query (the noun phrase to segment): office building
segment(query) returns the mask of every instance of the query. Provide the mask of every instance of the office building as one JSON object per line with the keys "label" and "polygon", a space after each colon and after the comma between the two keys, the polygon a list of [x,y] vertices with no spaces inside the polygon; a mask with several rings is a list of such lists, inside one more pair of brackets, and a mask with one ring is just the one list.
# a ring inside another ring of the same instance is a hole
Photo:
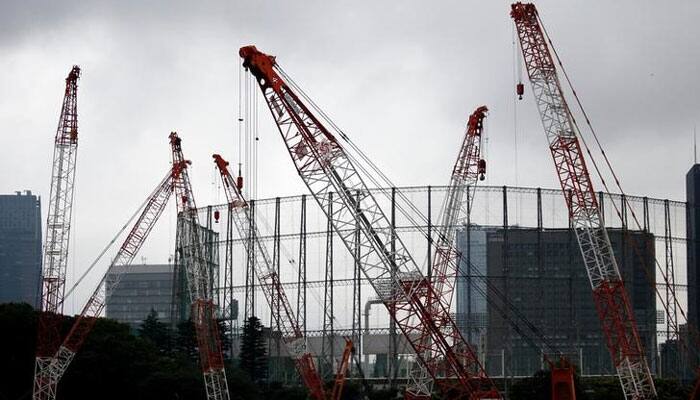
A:
{"label": "office building", "polygon": [[697,326],[700,319],[700,298],[698,294],[700,287],[698,264],[700,257],[700,248],[699,244],[700,236],[700,164],[695,164],[686,175],[686,192],[687,210],[686,214],[687,218],[686,228],[687,248],[688,310],[688,321],[691,326]]}
{"label": "office building", "polygon": [[25,302],[37,308],[40,303],[40,287],[42,256],[42,239],[40,198],[28,191],[24,193],[18,192],[14,195],[0,195],[0,303],[15,302]]}
{"label": "office building", "polygon": [[486,297],[484,296],[486,292],[487,258],[487,233],[494,232],[496,228],[484,228],[472,226],[470,229],[462,228],[457,231],[456,244],[462,255],[456,280],[456,322],[467,341],[473,345],[483,362],[486,342],[487,308]]}
{"label": "office building", "polygon": [[[538,341],[543,337],[554,349],[562,351],[586,375],[610,375],[614,371],[594,303],[588,278],[574,232],[568,229],[492,229],[476,235],[473,227],[469,236],[477,238],[477,245],[485,249],[484,254],[475,258],[471,263],[485,262],[489,283],[487,310],[484,339],[486,369],[492,375],[530,376],[543,367],[541,350],[526,336],[522,336],[507,320],[515,321],[522,326],[523,321],[513,314],[518,313],[538,329],[536,333],[527,332]],[[650,363],[655,359],[656,313],[654,288],[648,284],[647,268],[654,272],[655,261],[654,236],[649,233],[616,229],[608,229],[610,238],[630,299],[643,345]],[[467,294],[484,297],[482,293],[464,293],[466,284],[458,288],[458,298],[468,298]],[[458,315],[468,309],[458,301]],[[476,279],[472,285],[484,284],[482,279]],[[466,249],[466,244],[461,243],[461,248]]]}
{"label": "office building", "polygon": [[106,317],[128,324],[135,329],[144,321],[152,310],[156,312],[160,322],[171,323],[171,316],[173,293],[173,264],[156,264],[154,265],[131,265],[122,277],[119,283],[115,286],[116,276],[110,271],[107,276],[107,283],[108,297],[106,305]]}

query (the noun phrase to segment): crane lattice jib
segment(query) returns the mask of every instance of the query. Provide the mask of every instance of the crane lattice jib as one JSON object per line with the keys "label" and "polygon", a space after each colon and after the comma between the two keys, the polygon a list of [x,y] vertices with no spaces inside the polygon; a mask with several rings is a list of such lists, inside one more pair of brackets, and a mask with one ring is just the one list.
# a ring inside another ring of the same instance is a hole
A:
{"label": "crane lattice jib", "polygon": [[[293,83],[277,66],[274,58],[258,51],[254,46],[245,46],[240,51],[244,66],[256,77],[270,110],[300,176],[332,224],[336,232],[360,266],[363,272],[413,348],[426,374],[437,380],[443,390],[454,389],[464,397],[478,396],[480,392],[494,389],[495,385],[487,377],[472,348],[467,344],[446,310],[442,312],[444,320],[436,320],[426,303],[427,298],[434,295],[434,291],[399,238],[395,242],[395,251],[391,252],[392,229],[390,223],[335,136],[322,124],[292,88]],[[429,348],[422,347],[420,336],[424,326],[429,326]],[[422,356],[427,353],[436,354],[438,362],[427,362]],[[356,244],[353,238],[356,225],[361,230],[360,240]],[[430,388],[421,388],[419,396],[430,396]],[[441,332],[447,326],[451,334],[445,337]],[[332,213],[327,213],[329,201],[333,203]]]}
{"label": "crane lattice jib", "polygon": [[76,354],[79,350],[105,307],[107,301],[112,292],[112,288],[116,287],[130,267],[133,260],[167,205],[172,190],[173,172],[168,173],[150,196],[142,212],[120,248],[107,271],[98,284],[95,290],[83,308],[72,327],[48,365],[41,373],[35,376],[33,398],[55,398],[56,387]]}
{"label": "crane lattice jib", "polygon": [[650,399],[656,396],[655,388],[639,337],[632,309],[617,265],[609,238],[603,222],[590,176],[588,172],[578,137],[578,132],[558,78],[554,61],[548,47],[535,5],[517,3],[512,5],[511,16],[514,19],[526,68],[557,172],[590,281],[597,310],[606,339],[606,343],[617,371],[626,399]]}
{"label": "crane lattice jib", "polygon": [[171,146],[173,167],[178,173],[177,178],[173,180],[173,190],[175,194],[178,212],[180,242],[177,247],[181,253],[179,258],[182,262],[191,303],[191,318],[193,322],[197,339],[201,366],[203,373],[207,398],[211,400],[229,400],[229,393],[225,373],[215,305],[212,299],[212,290],[206,248],[203,238],[203,227],[200,225],[188,171],[189,161],[184,158],[181,146],[181,140],[176,133],[172,132],[169,137]]}
{"label": "crane lattice jib", "polygon": [[[446,304],[451,304],[454,287],[453,283],[457,270],[447,270],[459,264],[459,259],[455,249],[455,229],[463,204],[466,191],[475,188],[478,181],[483,178],[485,171],[485,162],[481,157],[481,143],[484,119],[488,110],[486,106],[480,106],[469,116],[466,133],[457,159],[454,166],[443,207],[443,218],[439,232],[438,230],[437,250],[433,265],[434,278],[443,277],[450,280],[438,283],[447,286],[443,289],[436,287],[436,293],[445,300]],[[445,258],[457,255],[454,260],[446,260]],[[471,205],[467,204],[468,213]]]}
{"label": "crane lattice jib", "polygon": [[346,342],[334,380],[334,384],[331,395],[330,400],[341,400],[342,396],[351,354],[353,350],[353,343],[350,339],[346,339],[345,338]]}
{"label": "crane lattice jib", "polygon": [[[323,382],[317,369],[312,355],[307,346],[306,339],[296,317],[286,294],[280,283],[279,276],[274,267],[266,247],[259,238],[261,237],[255,224],[252,224],[255,239],[251,250],[249,241],[244,241],[246,251],[252,253],[255,272],[266,299],[274,315],[273,321],[278,321],[278,327],[281,331],[284,342],[288,351],[293,358],[299,373],[312,398],[319,400],[327,400],[323,386]],[[226,197],[231,210],[230,214],[232,218],[240,237],[246,237],[251,227],[251,215],[247,202],[241,193],[233,177],[227,167],[229,163],[216,153],[213,157],[221,176]],[[279,309],[281,315],[277,315]]]}
{"label": "crane lattice jib", "polygon": [[[77,91],[77,83],[80,76],[80,68],[74,65],[65,81],[65,90],[55,139],[51,183],[42,266],[41,285],[41,313],[38,320],[38,331],[35,365],[35,376],[40,376],[45,373],[60,342],[60,327],[65,287],[65,281],[68,256],[78,138]],[[47,388],[36,393],[36,399],[48,399],[55,398],[55,389]]]}
{"label": "crane lattice jib", "polygon": [[[474,189],[478,181],[485,172],[485,162],[481,157],[481,142],[484,119],[488,110],[486,106],[479,106],[469,117],[465,134],[458,156],[453,168],[450,181],[442,208],[442,221],[437,237],[435,254],[433,264],[431,282],[436,296],[427,298],[429,308],[433,310],[436,319],[445,319],[441,312],[449,310],[454,292],[454,287],[461,255],[455,245],[455,228],[462,208],[465,192],[470,189]],[[418,391],[421,386],[425,387],[430,385],[430,377],[425,375],[419,370],[414,368],[411,372],[413,382],[419,382],[415,387],[410,387],[407,391],[407,398]],[[427,341],[431,340],[426,326],[420,334],[423,341],[422,347],[429,347]],[[435,354],[428,353],[423,356],[431,362]],[[442,331],[443,335],[450,335],[450,331]],[[437,302],[442,302],[443,307],[438,307]]]}
{"label": "crane lattice jib", "polygon": [[64,98],[54,145],[54,156],[47,222],[47,232],[45,240],[42,276],[42,311],[57,313],[62,311],[65,277],[67,263],[74,182],[78,140],[77,91],[77,83],[80,76],[80,67],[74,66],[66,79]]}

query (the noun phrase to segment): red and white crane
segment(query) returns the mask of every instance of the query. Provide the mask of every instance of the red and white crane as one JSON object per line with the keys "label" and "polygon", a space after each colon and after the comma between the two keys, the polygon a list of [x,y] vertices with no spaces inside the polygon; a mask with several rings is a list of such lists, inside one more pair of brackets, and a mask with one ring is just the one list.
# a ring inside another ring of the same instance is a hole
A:
{"label": "red and white crane", "polygon": [[[75,321],[71,329],[46,367],[35,377],[33,399],[55,399],[57,385],[87,337],[105,307],[107,299],[111,294],[111,289],[117,286],[126,272],[160,216],[165,209],[173,189],[173,180],[177,179],[181,168],[176,164],[166,175],[149,198],[143,210],[111,263],[110,267],[100,281]],[[108,273],[112,279],[107,281]]]}
{"label": "red and white crane", "polygon": [[201,366],[203,373],[207,398],[209,400],[230,400],[229,395],[218,328],[216,307],[213,301],[212,293],[211,280],[203,234],[203,228],[200,224],[195,201],[188,172],[190,161],[185,159],[181,147],[181,140],[175,132],[170,132],[170,141],[173,165],[181,168],[177,178],[173,182],[173,188],[176,198],[180,231],[179,236],[179,258],[183,264],[191,306],[190,314],[195,327]]}
{"label": "red and white crane", "polygon": [[651,399],[656,397],[656,391],[650,370],[647,363],[639,336],[634,316],[602,217],[598,202],[579,141],[579,132],[565,98],[552,55],[549,49],[536,9],[533,4],[516,3],[511,6],[511,16],[515,23],[526,68],[557,172],[569,211],[569,216],[577,238],[590,281],[597,310],[608,347],[626,399]]}
{"label": "red and white crane", "polygon": [[[427,301],[433,303],[442,302],[445,307],[438,307],[433,304],[428,307],[435,310],[436,318],[441,319],[446,317],[440,313],[449,311],[454,291],[455,281],[461,256],[455,245],[455,228],[461,213],[466,191],[474,188],[479,180],[483,180],[486,168],[486,162],[481,157],[482,134],[484,125],[484,119],[488,110],[486,106],[479,106],[469,117],[465,134],[457,159],[454,165],[442,208],[442,221],[437,237],[431,279],[432,286],[434,290],[434,297],[429,297]],[[415,369],[410,372],[413,376],[411,387],[407,390],[407,396],[420,392],[420,387],[430,387],[430,377]],[[428,326],[422,326],[421,340],[426,341],[431,340]],[[434,354],[427,353],[425,358],[431,358]],[[445,330],[442,335],[450,335],[450,331]],[[428,343],[423,343],[424,348]],[[469,204],[466,211],[469,212]]]}
{"label": "red and white crane", "polygon": [[[41,282],[41,313],[39,317],[38,328],[37,349],[35,361],[35,378],[45,373],[61,340],[60,326],[63,305],[68,257],[78,138],[77,84],[81,71],[78,66],[73,66],[65,81],[65,91],[55,140],[50,194],[49,198]],[[34,386],[35,399],[47,399],[55,397],[55,387],[44,386],[35,379]]]}
{"label": "red and white crane", "polygon": [[[284,342],[288,351],[294,360],[297,369],[312,398],[316,400],[327,400],[322,380],[314,362],[313,356],[307,346],[307,341],[295,315],[287,296],[283,288],[265,245],[259,240],[260,234],[255,232],[252,247],[250,242],[245,240],[246,251],[252,254],[254,270],[267,301],[274,314],[280,313],[280,315],[274,315],[273,321],[278,321]],[[227,168],[228,164],[219,154],[214,154],[213,158],[220,174],[233,221],[240,236],[246,237],[251,227],[257,230],[256,225],[252,223],[250,210],[247,202],[241,193],[237,182]]]}
{"label": "red and white crane", "polygon": [[[437,296],[431,284],[423,274],[394,229],[338,139],[319,118],[327,119],[281,69],[274,58],[257,50],[253,45],[239,49],[244,65],[256,78],[290,155],[300,176],[332,224],[334,229],[349,251],[359,264],[364,274],[414,350],[423,368],[423,374],[438,382],[443,393],[466,398],[500,398],[495,385],[487,376],[474,351],[465,341],[442,301],[428,302]],[[424,386],[408,396],[425,398],[431,394],[430,388]],[[430,336],[429,342],[420,339],[425,327]],[[359,241],[354,240],[356,226],[360,231]],[[332,213],[327,213],[329,201],[333,203]],[[442,335],[444,331],[450,331],[450,336]],[[342,137],[342,132],[334,131]]]}
{"label": "red and white crane", "polygon": [[341,400],[344,386],[349,365],[350,357],[354,347],[353,341],[348,338],[345,338],[346,343],[339,364],[336,374],[330,400]]}

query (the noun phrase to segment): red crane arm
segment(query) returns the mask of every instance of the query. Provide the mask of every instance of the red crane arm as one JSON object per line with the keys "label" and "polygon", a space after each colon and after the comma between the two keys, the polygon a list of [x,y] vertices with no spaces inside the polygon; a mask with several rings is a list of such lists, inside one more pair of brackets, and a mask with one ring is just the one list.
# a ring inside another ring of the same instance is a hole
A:
{"label": "red crane arm", "polygon": [[[100,281],[75,321],[71,329],[54,355],[49,365],[38,378],[43,386],[57,387],[62,377],[89,334],[104,308],[113,288],[117,286],[123,276],[129,269],[130,265],[166,206],[172,190],[173,171],[170,171],[164,178],[150,196],[142,212],[120,248],[110,267]],[[107,280],[108,274],[112,276],[113,280]]]}
{"label": "red crane arm", "polygon": [[631,399],[649,399],[657,397],[654,383],[643,351],[634,316],[601,214],[593,186],[579,141],[579,133],[565,98],[549,48],[534,4],[514,3],[511,8],[511,16],[515,23],[526,68],[562,189],[590,281],[597,310],[609,350],[626,398]]}
{"label": "red crane arm", "polygon": [[51,381],[44,378],[61,338],[60,331],[61,317],[65,288],[66,269],[68,260],[69,244],[78,138],[77,87],[80,71],[79,66],[73,66],[65,81],[65,91],[57,130],[54,142],[54,150],[50,192],[42,266],[41,291],[41,312],[38,322],[38,332],[35,365],[35,376],[33,388],[33,399],[56,399],[56,386],[50,386]]}
{"label": "red crane arm", "polygon": [[343,351],[335,378],[331,397],[330,400],[341,400],[342,395],[348,369],[350,356],[353,350],[353,342],[349,339],[345,339],[346,343]]}
{"label": "red crane arm", "polygon": [[481,157],[481,142],[484,119],[488,110],[486,106],[480,106],[469,117],[462,145],[453,169],[449,186],[447,190],[442,212],[443,217],[438,236],[436,253],[433,263],[433,286],[438,297],[444,300],[446,304],[450,306],[454,290],[454,279],[456,275],[460,256],[455,247],[454,229],[457,223],[464,200],[464,194],[470,187],[472,190],[485,173],[485,162]]}
{"label": "red crane arm", "polygon": [[180,257],[187,281],[188,290],[191,300],[191,318],[195,327],[201,366],[203,373],[207,398],[211,400],[226,400],[230,399],[226,378],[216,313],[216,307],[212,299],[212,292],[209,267],[207,261],[207,253],[203,239],[192,188],[188,173],[189,162],[182,153],[181,140],[174,131],[169,136],[172,156],[173,168],[177,173],[177,177],[173,181],[173,187],[176,197],[180,232],[178,232]]}
{"label": "red crane arm", "polygon": [[[469,188],[474,188],[479,179],[485,172],[485,162],[481,157],[481,141],[484,119],[488,110],[486,106],[479,106],[470,116],[467,123],[467,127],[461,147],[451,175],[450,184],[447,190],[442,211],[442,223],[438,235],[433,262],[431,281],[435,295],[427,298],[428,306],[434,310],[434,319],[443,320],[447,317],[442,313],[449,311],[454,291],[454,287],[461,255],[455,245],[455,227],[462,208],[464,195]],[[412,369],[413,383],[406,393],[415,393],[420,392],[420,387],[429,385],[429,378],[418,369]],[[421,333],[422,347],[427,347],[430,340],[428,326],[424,326]],[[431,360],[436,354],[426,354],[427,359]],[[445,329],[442,335],[450,335],[449,330]],[[437,305],[442,302],[442,307]]]}
{"label": "red crane arm", "polygon": [[[323,386],[323,382],[317,369],[312,355],[307,346],[306,340],[286,294],[280,283],[280,279],[274,267],[266,247],[259,239],[260,234],[256,232],[254,236],[256,239],[251,248],[249,241],[243,241],[247,251],[254,253],[254,265],[255,271],[268,303],[274,316],[273,320],[279,321],[279,327],[282,331],[285,344],[295,363],[300,375],[312,398],[319,400],[326,400],[326,396]],[[249,212],[248,205],[228,168],[229,163],[218,154],[214,154],[213,158],[220,174],[227,200],[232,211],[231,216],[238,232],[241,237],[247,237],[251,224],[251,216]],[[279,308],[281,315],[276,315]],[[253,224],[254,229],[258,229]]]}
{"label": "red crane arm", "polygon": [[[435,378],[443,391],[456,390],[467,397],[494,389],[495,385],[490,381],[472,349],[466,342],[446,310],[439,311],[445,319],[435,319],[436,308],[444,307],[441,302],[429,303],[427,298],[435,298],[434,288],[423,275],[400,238],[395,238],[391,224],[336,138],[313,113],[293,88],[293,82],[277,66],[274,58],[259,51],[252,45],[239,49],[243,64],[256,78],[298,173],[332,224],[335,230],[368,279],[417,355],[425,374]],[[431,339],[425,342],[419,337],[425,325]],[[417,396],[430,396],[430,388],[423,386]],[[360,241],[354,242],[354,227],[360,228]],[[436,362],[428,362],[426,354],[437,354]],[[332,213],[327,213],[329,201],[333,203]],[[442,334],[443,328],[452,333],[447,337]]]}

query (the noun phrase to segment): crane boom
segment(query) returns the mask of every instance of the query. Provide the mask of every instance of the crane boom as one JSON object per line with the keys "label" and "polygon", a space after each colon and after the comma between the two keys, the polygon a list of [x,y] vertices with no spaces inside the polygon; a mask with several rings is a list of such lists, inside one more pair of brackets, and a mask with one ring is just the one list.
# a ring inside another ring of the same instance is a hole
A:
{"label": "crane boom", "polygon": [[231,209],[231,215],[240,236],[245,237],[252,226],[256,231],[253,235],[255,239],[251,249],[249,241],[244,241],[246,249],[249,253],[253,253],[254,270],[273,315],[280,311],[280,315],[275,315],[273,320],[278,320],[283,339],[288,351],[293,358],[300,375],[312,398],[316,400],[327,400],[323,386],[323,382],[317,369],[312,355],[307,346],[306,339],[284,290],[281,285],[279,277],[274,267],[266,247],[259,239],[260,235],[255,224],[251,224],[251,217],[247,202],[241,193],[235,180],[227,168],[228,164],[220,155],[214,153],[213,157],[220,174],[227,200]]}
{"label": "crane boom", "polygon": [[352,340],[346,338],[345,340],[346,342],[334,380],[334,384],[331,395],[330,400],[341,400],[344,386],[346,379],[347,372],[349,365],[349,360],[354,346]]}
{"label": "crane boom", "polygon": [[[470,188],[474,188],[479,179],[483,179],[485,171],[485,162],[481,157],[481,142],[484,119],[488,110],[486,106],[479,106],[469,117],[465,134],[458,156],[453,168],[442,209],[442,221],[437,240],[432,272],[430,279],[436,296],[427,298],[429,302],[436,303],[428,306],[435,310],[435,319],[445,319],[441,312],[448,312],[452,301],[455,280],[461,255],[455,245],[455,230],[462,206],[465,192]],[[429,387],[430,379],[418,369],[411,370],[412,382],[420,382],[407,390],[407,397],[420,392],[420,387]],[[430,336],[428,327],[423,325],[421,333],[422,347],[428,347]],[[429,359],[433,357],[433,353],[426,353],[425,357]],[[450,330],[444,330],[442,335],[451,335]],[[437,302],[443,302],[443,307],[436,307]]]}
{"label": "crane boom", "polygon": [[[57,385],[92,329],[97,319],[103,310],[111,293],[111,289],[117,286],[123,276],[128,270],[134,258],[142,246],[153,227],[164,210],[172,191],[172,182],[177,172],[174,168],[164,178],[150,196],[141,214],[111,263],[110,267],[100,281],[67,335],[49,363],[34,380],[33,399],[55,398]],[[113,281],[107,281],[108,273],[113,277]]]}
{"label": "crane boom", "polygon": [[526,68],[562,189],[592,288],[594,300],[608,347],[626,399],[651,399],[656,397],[655,387],[640,341],[634,316],[601,214],[593,186],[579,141],[579,133],[567,104],[536,8],[533,4],[516,3],[511,6],[511,16],[515,23]]}
{"label": "crane boom", "polygon": [[[434,311],[426,299],[436,296],[433,287],[422,273],[400,238],[393,238],[394,230],[347,154],[336,138],[309,108],[314,106],[310,100],[302,101],[297,92],[301,93],[279,67],[274,58],[257,50],[254,46],[247,46],[240,49],[244,67],[255,76],[290,155],[300,176],[332,224],[336,232],[356,261],[408,341],[422,364],[424,373],[437,380],[443,391],[455,390],[466,398],[480,398],[486,392],[493,393],[495,388],[470,346],[464,340],[447,310],[440,310],[441,319],[434,319]],[[431,337],[427,348],[423,347],[419,335],[425,325]],[[430,396],[430,389],[422,386],[417,396]],[[360,230],[360,238],[356,243],[353,239],[356,225]],[[432,363],[423,356],[428,353],[437,355]],[[442,335],[442,326],[451,332],[449,336]],[[328,213],[328,202],[333,202],[333,213]],[[444,308],[443,303],[438,301],[435,307]],[[497,393],[491,397],[501,398]]]}
{"label": "crane boom", "polygon": [[[65,81],[65,90],[54,146],[53,163],[42,267],[41,288],[41,313],[39,317],[37,347],[35,362],[35,378],[45,373],[60,342],[60,326],[63,303],[68,256],[78,139],[77,84],[81,71],[78,66],[73,66]],[[55,386],[43,388],[35,394],[41,399],[50,399],[55,397]],[[34,382],[35,390],[38,382]]]}
{"label": "crane boom", "polygon": [[188,172],[189,161],[184,158],[181,146],[181,140],[175,132],[170,132],[170,141],[172,156],[173,168],[179,168],[179,173],[173,184],[182,230],[181,234],[180,259],[183,263],[191,305],[191,317],[195,327],[201,366],[205,384],[207,399],[212,400],[230,400],[227,383],[216,315],[216,308],[212,298],[212,292],[209,268],[206,257],[207,253],[202,235],[202,230],[197,213],[196,205]]}

